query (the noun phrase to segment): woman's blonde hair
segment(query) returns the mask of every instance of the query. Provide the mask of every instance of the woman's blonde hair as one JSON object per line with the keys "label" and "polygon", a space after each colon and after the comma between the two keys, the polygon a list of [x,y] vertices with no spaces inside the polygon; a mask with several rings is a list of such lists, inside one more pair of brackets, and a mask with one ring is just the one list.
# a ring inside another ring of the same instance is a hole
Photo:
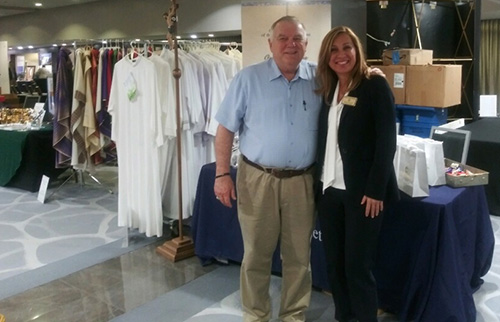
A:
{"label": "woman's blonde hair", "polygon": [[354,45],[357,59],[355,64],[351,73],[351,81],[347,90],[350,91],[356,88],[360,83],[363,78],[369,78],[369,68],[366,62],[364,51],[361,42],[357,36],[349,27],[343,26],[338,26],[329,31],[322,41],[319,54],[317,71],[316,76],[318,84],[317,94],[322,95],[325,101],[331,100],[332,95],[338,80],[336,73],[331,69],[329,65],[331,54],[331,49],[335,40],[339,35],[344,34],[348,35],[351,39]]}

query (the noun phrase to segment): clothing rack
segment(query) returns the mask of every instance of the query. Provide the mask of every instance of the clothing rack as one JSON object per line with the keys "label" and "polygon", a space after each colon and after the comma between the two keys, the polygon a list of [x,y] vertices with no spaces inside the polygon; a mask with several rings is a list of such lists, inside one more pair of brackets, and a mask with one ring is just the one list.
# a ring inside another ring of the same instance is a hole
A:
{"label": "clothing rack", "polygon": [[81,187],[85,186],[84,172],[95,182],[99,185],[107,189],[110,194],[113,194],[114,192],[111,188],[107,187],[96,177],[88,171],[83,171],[85,170],[71,168],[72,174],[67,177],[55,190],[51,192],[51,193],[46,199],[46,200],[50,200],[50,198],[54,195],[68,182],[73,178],[75,179],[75,182],[80,183]]}
{"label": "clothing rack", "polygon": [[[85,174],[93,180],[94,182],[103,187],[107,189],[110,194],[114,194],[112,188],[108,187],[97,178],[94,171],[94,168],[97,164],[91,163],[90,159],[87,156],[83,166],[78,166],[66,164],[64,166],[71,170],[71,174],[49,195],[48,200],[56,193],[68,182],[72,179],[75,179],[75,182],[80,184],[81,188],[86,185],[85,180]],[[98,41],[91,39],[86,39],[84,40],[80,39],[78,40],[74,40],[70,43],[74,47],[75,51],[80,48],[84,48],[89,47],[89,49],[94,49],[97,44],[102,44],[102,41]],[[103,158],[98,164],[106,164],[110,162],[116,162],[116,159],[113,158],[109,159]]]}
{"label": "clothing rack", "polygon": [[[156,40],[142,39],[131,39],[127,40],[123,39],[79,39],[77,40],[72,40],[67,43],[71,44],[75,48],[79,46],[89,46],[93,47],[97,46],[106,47],[131,47],[132,44],[143,45],[147,44],[156,45],[168,46],[169,44],[168,40],[162,40],[154,39]],[[201,38],[203,39],[192,40],[176,39],[177,44],[192,43],[202,44],[205,43],[216,43],[222,46],[227,46],[242,47],[242,43],[238,42],[228,41],[220,41],[215,38]]]}

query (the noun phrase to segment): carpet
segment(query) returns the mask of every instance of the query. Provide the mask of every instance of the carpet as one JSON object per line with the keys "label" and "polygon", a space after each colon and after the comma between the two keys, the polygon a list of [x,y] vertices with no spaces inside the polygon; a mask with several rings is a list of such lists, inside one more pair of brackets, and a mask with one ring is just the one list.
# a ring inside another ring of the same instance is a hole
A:
{"label": "carpet", "polygon": [[41,204],[37,199],[37,194],[18,189],[0,187],[0,299],[15,295],[26,290],[62,277],[79,270],[96,264],[156,241],[158,238],[147,238],[136,231],[117,226],[117,194],[110,192],[108,187],[114,188],[117,181],[117,167],[108,166],[98,168],[95,177],[99,178],[103,185],[99,185],[88,178],[86,183],[70,180],[62,186],[52,185],[47,194],[50,198]]}

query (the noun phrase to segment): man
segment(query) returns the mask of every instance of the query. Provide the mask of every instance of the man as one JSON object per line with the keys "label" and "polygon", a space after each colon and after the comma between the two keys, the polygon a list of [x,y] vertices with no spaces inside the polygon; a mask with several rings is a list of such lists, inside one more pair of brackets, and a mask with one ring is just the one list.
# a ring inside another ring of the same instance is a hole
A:
{"label": "man", "polygon": [[240,287],[244,321],[269,321],[271,317],[269,286],[273,253],[279,241],[282,261],[282,285],[279,317],[281,321],[305,321],[304,313],[309,304],[311,295],[310,256],[310,239],[314,224],[313,170],[320,103],[320,97],[314,94],[316,65],[303,60],[307,45],[306,29],[295,17],[285,16],[273,23],[268,44],[273,55],[272,59],[244,68],[233,80],[216,116],[219,125],[215,140],[216,162],[215,195],[225,206],[230,207],[236,198],[235,187],[229,174],[231,151],[234,135],[238,130],[241,156],[238,165],[238,175],[236,180],[238,215],[244,243],[244,256],[241,267]]}
{"label": "man", "polygon": [[46,65],[42,65],[42,67],[41,67],[36,71],[34,75],[34,79],[45,79],[49,77],[51,77],[51,73],[46,67]]}

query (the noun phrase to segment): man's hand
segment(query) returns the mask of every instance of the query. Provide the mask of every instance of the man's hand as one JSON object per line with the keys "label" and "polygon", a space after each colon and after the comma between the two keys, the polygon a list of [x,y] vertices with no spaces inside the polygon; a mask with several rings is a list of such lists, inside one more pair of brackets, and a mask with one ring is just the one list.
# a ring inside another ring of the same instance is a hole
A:
{"label": "man's hand", "polygon": [[236,200],[236,194],[234,184],[231,176],[227,175],[215,179],[214,188],[214,192],[216,197],[223,205],[227,207],[232,208],[232,200]]}
{"label": "man's hand", "polygon": [[381,76],[385,78],[386,78],[386,76],[379,68],[373,67],[369,67],[369,71],[370,75],[374,76],[375,75]]}

